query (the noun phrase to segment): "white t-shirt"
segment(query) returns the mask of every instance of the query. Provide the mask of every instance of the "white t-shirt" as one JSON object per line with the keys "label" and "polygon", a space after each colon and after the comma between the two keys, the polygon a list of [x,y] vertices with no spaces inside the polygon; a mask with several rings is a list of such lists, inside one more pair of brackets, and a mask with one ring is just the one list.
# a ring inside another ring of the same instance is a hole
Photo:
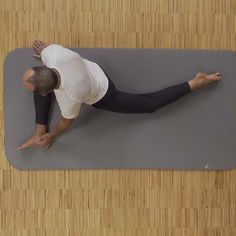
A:
{"label": "white t-shirt", "polygon": [[79,115],[81,105],[83,102],[90,105],[95,103],[103,97],[107,91],[108,87],[108,80],[103,70],[99,66],[99,65],[83,58],[77,53],[71,50],[60,45],[52,44],[42,50],[41,57],[43,64],[50,68],[54,68],[60,73],[61,83],[59,89],[54,89],[54,93],[63,117],[68,119],[72,119]]}

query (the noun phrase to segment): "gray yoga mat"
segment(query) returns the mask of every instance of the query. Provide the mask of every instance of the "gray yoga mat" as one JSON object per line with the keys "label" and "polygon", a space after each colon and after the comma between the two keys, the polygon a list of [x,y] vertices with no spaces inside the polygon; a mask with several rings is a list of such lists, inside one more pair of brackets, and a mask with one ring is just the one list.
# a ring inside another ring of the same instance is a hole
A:
{"label": "gray yoga mat", "polygon": [[[83,103],[80,114],[69,129],[57,139],[48,151],[40,147],[34,147],[28,150],[16,151],[16,147],[31,137],[35,127],[35,113],[32,93],[26,90],[21,83],[21,77],[26,69],[33,66],[42,65],[40,61],[32,57],[33,49],[29,48],[18,48],[8,54],[4,64],[4,138],[6,157],[13,166],[19,169],[72,169],[97,168],[101,169],[112,168],[146,168],[169,169],[227,169],[235,167],[236,158],[236,53],[228,51],[188,50],[162,49],[131,49],[71,48],[85,58],[99,64],[114,82],[118,89],[135,93],[142,93],[155,91],[191,79],[199,71],[210,73],[218,71],[222,73],[223,80],[188,94],[150,114],[124,114],[101,110]],[[60,115],[58,106],[54,96],[50,113],[50,130],[54,127]]]}

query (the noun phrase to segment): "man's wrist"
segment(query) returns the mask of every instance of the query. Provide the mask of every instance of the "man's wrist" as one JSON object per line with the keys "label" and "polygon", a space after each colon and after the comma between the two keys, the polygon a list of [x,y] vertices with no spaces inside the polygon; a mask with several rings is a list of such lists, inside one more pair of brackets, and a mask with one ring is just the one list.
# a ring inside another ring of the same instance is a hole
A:
{"label": "man's wrist", "polygon": [[42,124],[40,124],[36,123],[36,126],[35,133],[39,135],[45,134],[47,132],[47,128],[46,125]]}

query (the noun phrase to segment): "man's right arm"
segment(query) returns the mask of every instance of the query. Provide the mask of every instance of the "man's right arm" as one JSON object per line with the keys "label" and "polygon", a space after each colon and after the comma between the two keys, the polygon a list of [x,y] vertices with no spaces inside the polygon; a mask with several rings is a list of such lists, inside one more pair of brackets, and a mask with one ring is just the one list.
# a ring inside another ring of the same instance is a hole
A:
{"label": "man's right arm", "polygon": [[55,138],[65,131],[65,130],[69,128],[73,122],[73,120],[76,118],[71,119],[67,119],[62,116],[61,116],[60,120],[58,122],[54,128],[54,129],[51,130],[48,134],[54,138]]}

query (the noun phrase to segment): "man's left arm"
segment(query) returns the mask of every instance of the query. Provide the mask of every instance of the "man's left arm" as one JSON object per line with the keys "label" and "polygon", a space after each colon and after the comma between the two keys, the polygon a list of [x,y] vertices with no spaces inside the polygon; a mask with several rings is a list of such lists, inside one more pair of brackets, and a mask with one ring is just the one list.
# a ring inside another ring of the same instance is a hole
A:
{"label": "man's left arm", "polygon": [[58,136],[71,126],[72,123],[75,118],[71,119],[67,119],[62,116],[61,117],[59,121],[53,130],[52,130],[48,133],[52,136],[50,137],[56,138]]}
{"label": "man's left arm", "polygon": [[49,132],[41,136],[38,140],[38,144],[46,148],[47,149],[49,148],[56,137],[57,137],[71,126],[72,123],[75,118],[71,119],[67,119],[62,116],[61,117],[54,129],[53,129]]}

